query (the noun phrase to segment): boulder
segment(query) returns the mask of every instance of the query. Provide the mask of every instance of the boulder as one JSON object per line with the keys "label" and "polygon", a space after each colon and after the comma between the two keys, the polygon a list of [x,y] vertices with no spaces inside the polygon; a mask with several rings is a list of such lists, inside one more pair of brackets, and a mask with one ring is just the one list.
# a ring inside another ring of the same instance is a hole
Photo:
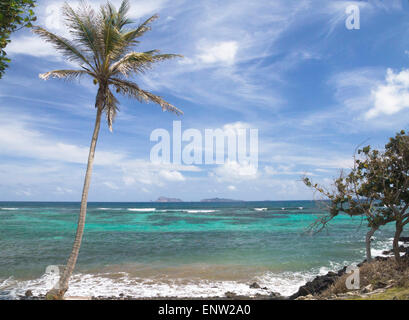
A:
{"label": "boulder", "polygon": [[25,293],[25,297],[32,297],[33,295],[33,294],[31,290],[27,290]]}
{"label": "boulder", "polygon": [[253,289],[259,289],[260,287],[260,286],[257,282],[253,282],[249,287]]}
{"label": "boulder", "polygon": [[229,292],[225,292],[225,297],[228,298],[234,298],[238,295],[236,293],[228,291]]}
{"label": "boulder", "polygon": [[400,237],[399,240],[400,241],[405,243],[409,243],[409,237]]}
{"label": "boulder", "polygon": [[328,288],[341,276],[345,273],[346,267],[343,268],[336,273],[334,272],[329,272],[325,275],[321,276],[318,276],[313,280],[307,283],[299,288],[298,292],[289,297],[289,299],[293,300],[303,296],[313,295],[317,295],[321,293]]}
{"label": "boulder", "polygon": [[283,298],[280,293],[275,292],[271,292],[269,296],[270,298],[275,299],[283,299]]}

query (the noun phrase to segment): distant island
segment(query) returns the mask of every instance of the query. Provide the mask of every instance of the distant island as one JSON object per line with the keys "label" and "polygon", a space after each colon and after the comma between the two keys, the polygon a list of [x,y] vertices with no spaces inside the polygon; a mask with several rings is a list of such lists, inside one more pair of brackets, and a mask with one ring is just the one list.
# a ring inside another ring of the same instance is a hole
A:
{"label": "distant island", "polygon": [[210,199],[203,199],[199,202],[245,202],[242,200],[238,200],[222,198],[212,198]]}
{"label": "distant island", "polygon": [[161,196],[162,197],[160,197],[154,202],[183,202],[183,200],[176,198],[169,198]]}

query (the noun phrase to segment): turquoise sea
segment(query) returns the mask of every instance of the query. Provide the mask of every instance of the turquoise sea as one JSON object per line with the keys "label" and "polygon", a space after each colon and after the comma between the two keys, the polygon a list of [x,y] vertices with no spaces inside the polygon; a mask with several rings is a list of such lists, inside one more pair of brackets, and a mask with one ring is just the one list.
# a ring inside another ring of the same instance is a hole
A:
{"label": "turquoise sea", "polygon": [[[312,201],[278,201],[274,202],[202,203],[89,203],[86,230],[76,270],[67,295],[117,296],[122,293],[136,297],[175,296],[221,296],[227,291],[250,295],[272,291],[288,295],[296,291],[300,285],[320,274],[363,260],[365,256],[364,240],[367,229],[365,222],[345,216],[337,217],[326,231],[316,234],[308,233],[308,226],[320,215],[324,214],[325,208]],[[0,202],[0,300],[13,298],[29,289],[35,294],[45,293],[55,283],[56,275],[47,265],[64,265],[70,252],[76,228],[80,203]],[[376,233],[373,245],[373,254],[380,254],[383,250],[391,248],[392,226]],[[269,290],[251,289],[248,285],[255,281]]]}

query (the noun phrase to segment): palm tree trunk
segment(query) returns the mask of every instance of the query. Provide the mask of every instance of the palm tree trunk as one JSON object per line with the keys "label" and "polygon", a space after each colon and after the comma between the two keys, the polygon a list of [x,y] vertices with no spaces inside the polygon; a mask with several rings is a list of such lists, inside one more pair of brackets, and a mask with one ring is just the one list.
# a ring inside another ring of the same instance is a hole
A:
{"label": "palm tree trunk", "polygon": [[401,234],[403,230],[403,227],[400,221],[396,221],[396,226],[394,238],[393,243],[393,250],[396,262],[399,264],[401,263],[401,259],[399,247],[399,239]]}
{"label": "palm tree trunk", "polygon": [[47,299],[62,299],[65,293],[68,289],[69,280],[74,270],[80,249],[81,244],[84,231],[86,217],[88,193],[90,185],[93,166],[95,151],[99,133],[101,120],[102,109],[100,101],[101,97],[98,93],[96,104],[97,112],[94,130],[90,147],[87,167],[81,200],[81,204],[75,239],[72,250],[62,275],[59,280],[58,286],[49,291],[47,294]]}
{"label": "palm tree trunk", "polygon": [[367,262],[371,262],[372,261],[371,250],[371,239],[374,234],[378,228],[374,227],[370,227],[372,228],[367,232],[366,239],[366,250]]}

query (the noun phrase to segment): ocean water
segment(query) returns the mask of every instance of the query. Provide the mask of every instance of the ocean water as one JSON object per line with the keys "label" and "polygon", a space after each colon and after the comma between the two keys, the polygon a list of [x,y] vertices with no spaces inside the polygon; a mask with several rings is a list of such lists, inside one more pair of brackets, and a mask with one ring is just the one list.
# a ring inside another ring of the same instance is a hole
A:
{"label": "ocean water", "polygon": [[[85,232],[76,270],[66,295],[118,296],[122,294],[137,297],[177,296],[190,297],[223,296],[226,291],[232,291],[238,294],[252,295],[274,291],[286,295],[296,292],[300,285],[320,274],[362,261],[365,257],[364,242],[367,225],[359,218],[352,219],[344,215],[337,217],[326,230],[318,234],[308,233],[308,227],[319,216],[325,213],[325,208],[312,201],[284,201],[278,202],[199,203],[89,203]],[[56,283],[57,275],[48,266],[65,264],[73,242],[80,203],[0,202],[0,299],[12,299],[30,289],[36,294],[43,294]],[[393,226],[377,231],[373,245],[373,254],[377,255],[391,247],[393,231]],[[251,289],[248,285],[255,281],[267,289]]]}

